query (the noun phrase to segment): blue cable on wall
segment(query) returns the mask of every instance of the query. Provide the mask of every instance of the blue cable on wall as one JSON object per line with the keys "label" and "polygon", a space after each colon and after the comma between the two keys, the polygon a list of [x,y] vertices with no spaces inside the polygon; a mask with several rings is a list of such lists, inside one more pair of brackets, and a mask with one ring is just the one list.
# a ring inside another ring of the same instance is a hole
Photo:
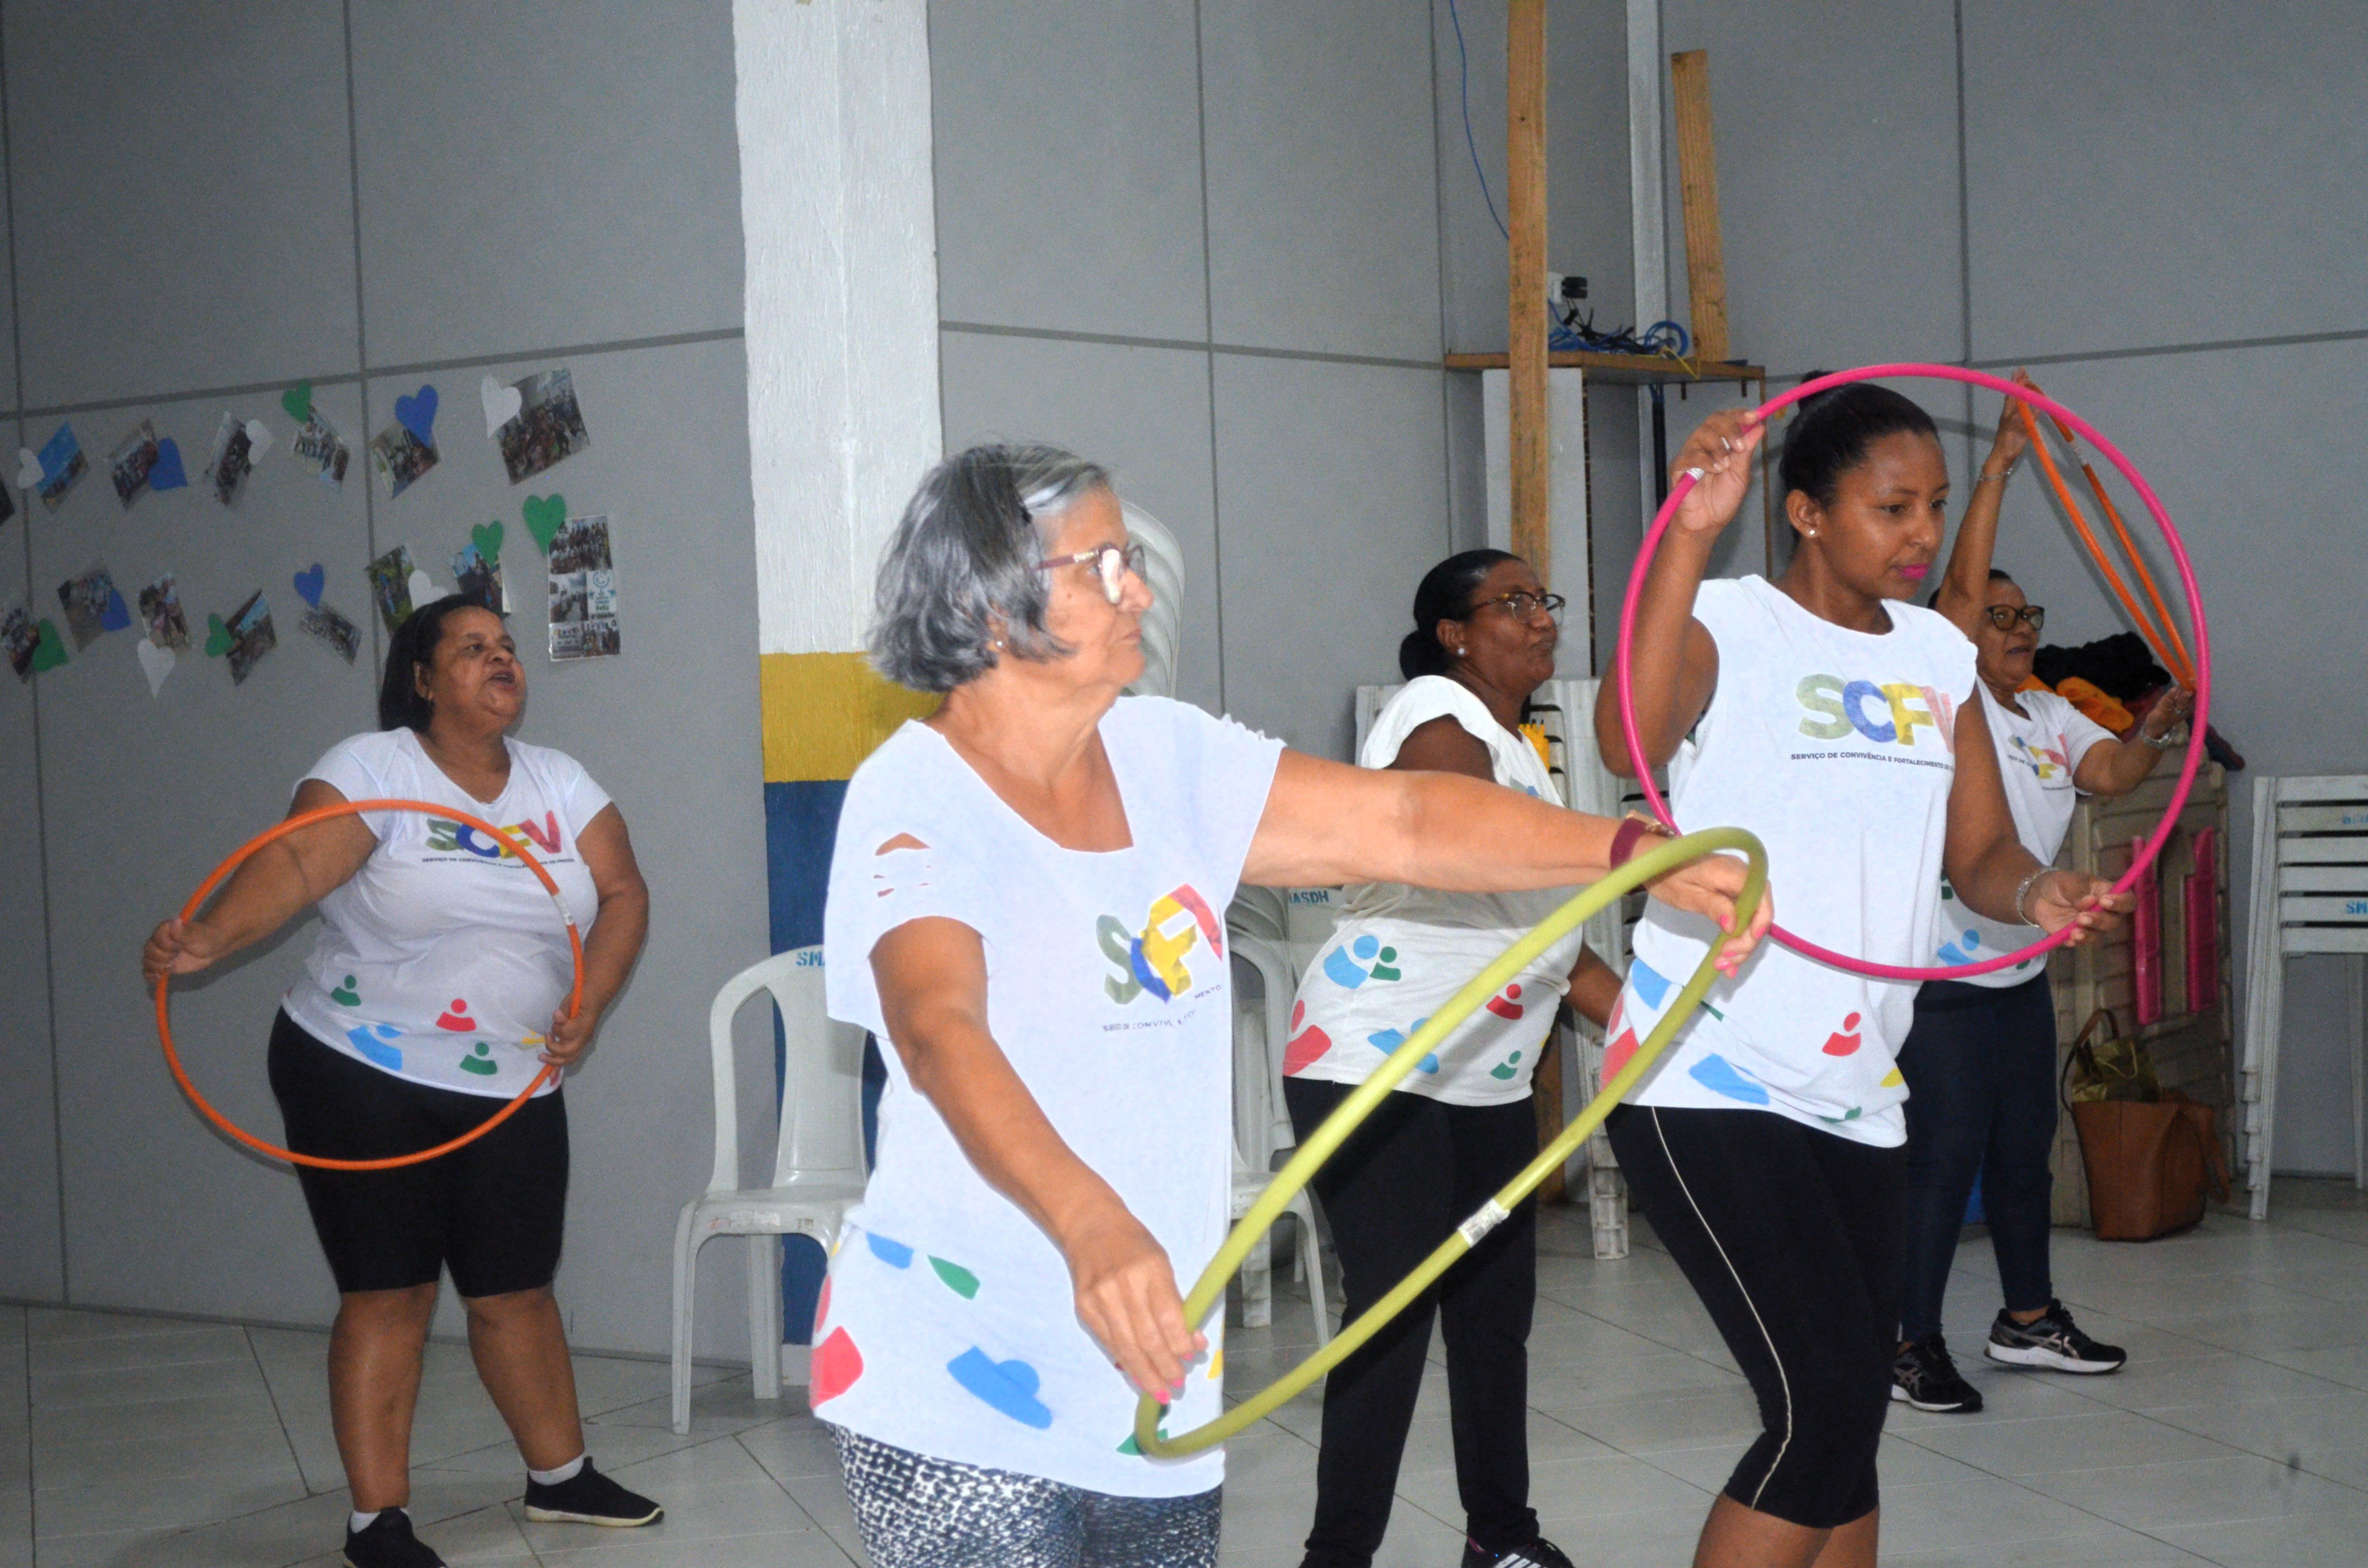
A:
{"label": "blue cable on wall", "polygon": [[1470,119],[1468,99],[1469,73],[1468,57],[1455,0],[1447,0],[1459,51],[1459,94],[1463,129],[1472,163],[1490,215],[1502,234],[1509,240],[1509,233],[1502,217],[1497,213],[1479,154]]}

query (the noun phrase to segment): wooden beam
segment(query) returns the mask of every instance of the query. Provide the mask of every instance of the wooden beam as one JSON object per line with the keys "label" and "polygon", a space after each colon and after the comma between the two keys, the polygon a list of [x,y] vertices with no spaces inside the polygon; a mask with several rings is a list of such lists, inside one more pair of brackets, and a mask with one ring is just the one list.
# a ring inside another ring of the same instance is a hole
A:
{"label": "wooden beam", "polygon": [[1510,548],[1531,563],[1543,582],[1551,582],[1551,450],[1549,437],[1548,329],[1546,290],[1545,0],[1509,0],[1508,11],[1508,155]]}
{"label": "wooden beam", "polygon": [[1687,256],[1693,357],[1721,362],[1728,358],[1728,326],[1717,184],[1706,50],[1697,50],[1672,54],[1671,70]]}

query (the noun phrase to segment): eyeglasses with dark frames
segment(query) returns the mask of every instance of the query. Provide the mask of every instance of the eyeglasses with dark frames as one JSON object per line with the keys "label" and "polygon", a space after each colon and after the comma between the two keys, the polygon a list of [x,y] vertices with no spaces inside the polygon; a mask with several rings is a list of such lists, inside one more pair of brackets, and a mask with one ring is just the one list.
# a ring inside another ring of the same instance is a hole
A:
{"label": "eyeglasses with dark frames", "polygon": [[1564,596],[1549,593],[1540,597],[1520,589],[1479,602],[1473,606],[1473,614],[1487,607],[1500,607],[1518,620],[1529,620],[1542,608],[1550,619],[1559,620],[1567,602]]}
{"label": "eyeglasses with dark frames", "polygon": [[1109,604],[1118,605],[1123,597],[1125,577],[1130,574],[1141,577],[1146,559],[1144,548],[1140,542],[1131,542],[1123,547],[1109,543],[1087,551],[1044,560],[1038,563],[1038,570],[1055,570],[1069,566],[1090,566]]}
{"label": "eyeglasses with dark frames", "polygon": [[2044,607],[2027,605],[2020,608],[1999,605],[1985,607],[1984,613],[1993,627],[2003,631],[2011,631],[2018,622],[2027,623],[2035,633],[2044,630],[2046,614]]}

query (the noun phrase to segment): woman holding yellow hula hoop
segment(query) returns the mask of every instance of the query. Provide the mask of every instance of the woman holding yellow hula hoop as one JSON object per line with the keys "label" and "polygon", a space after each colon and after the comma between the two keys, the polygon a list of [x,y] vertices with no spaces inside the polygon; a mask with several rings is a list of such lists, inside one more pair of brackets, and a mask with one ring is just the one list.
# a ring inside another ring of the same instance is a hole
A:
{"label": "woman holding yellow hula hoop", "polygon": [[[1679,824],[1736,824],[1759,835],[1785,889],[1787,926],[1807,939],[1878,964],[1916,965],[1931,954],[1938,915],[1930,892],[1944,869],[1960,900],[1985,916],[2086,935],[2114,921],[2110,884],[2043,866],[2017,839],[1975,687],[1975,649],[1948,620],[1915,605],[1942,541],[1950,478],[1930,417],[1902,394],[1861,381],[1802,404],[1786,436],[1780,484],[1797,548],[1780,579],[1703,580],[1714,541],[1742,504],[1764,425],[1739,414],[1714,415],[1691,436],[1674,466],[1699,474],[1649,564],[1635,618],[1630,672],[1642,756],[1631,756],[1619,716],[1617,678],[1605,682],[1597,733],[1615,771],[1668,764]],[[1875,1460],[1896,1349],[1902,1260],[1906,1089],[1893,1059],[1911,1019],[1915,990],[1770,945],[1711,991],[1701,1016],[1608,1124],[1620,1164],[1657,1237],[1687,1276],[1757,1394],[1765,1427],[1713,1505],[1696,1564],[1850,1568],[1875,1562],[1878,1525]],[[1605,1065],[1619,1068],[1640,1029],[1691,1010],[1675,985],[1717,936],[1691,916],[1655,905],[1641,923]]]}
{"label": "woman holding yellow hula hoop", "polygon": [[[1587,884],[1611,868],[1616,826],[1457,775],[1370,771],[1318,760],[1179,703],[1119,695],[1143,670],[1139,621],[1150,603],[1106,472],[1053,449],[991,447],[959,453],[925,477],[882,562],[871,650],[882,674],[947,698],[935,718],[900,729],[850,780],[839,824],[825,925],[830,1011],[889,1043],[875,1170],[836,1252],[814,1332],[813,1404],[833,1431],[869,1557],[880,1568],[1214,1563],[1222,1457],[1161,1458],[1135,1429],[1137,1392],[1159,1395],[1178,1434],[1222,1412],[1221,1322],[1203,1297],[1188,1312],[1174,1272],[1217,1254],[1228,1210],[1231,1005],[1223,914],[1237,885],[1390,881],[1478,892]],[[1716,858],[1643,866],[1657,900],[1723,926],[1736,923],[1747,868]],[[1721,943],[1722,964],[1739,964],[1768,923],[1765,908]]]}

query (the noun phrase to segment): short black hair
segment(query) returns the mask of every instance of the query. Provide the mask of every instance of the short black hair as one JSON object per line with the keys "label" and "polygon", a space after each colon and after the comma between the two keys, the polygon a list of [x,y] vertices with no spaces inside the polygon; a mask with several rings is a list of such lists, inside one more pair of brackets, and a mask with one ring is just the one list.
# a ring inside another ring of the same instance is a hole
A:
{"label": "short black hair", "polygon": [[[2015,582],[2011,574],[2003,569],[1993,566],[1989,572],[1987,581],[1992,582],[2001,581]],[[1937,587],[1928,598],[1927,608],[1937,608],[1937,601],[1943,588]]]}
{"label": "short black hair", "polygon": [[452,613],[462,608],[485,608],[480,599],[455,593],[416,608],[396,628],[388,646],[378,704],[379,720],[382,732],[405,727],[424,733],[432,722],[433,702],[417,690],[416,676],[418,667],[430,665],[442,638],[444,621]]}
{"label": "short black hair", "polygon": [[1398,656],[1402,675],[1408,680],[1423,676],[1445,674],[1452,663],[1436,634],[1440,620],[1467,619],[1472,613],[1472,595],[1497,564],[1520,559],[1510,552],[1493,549],[1474,549],[1453,554],[1432,567],[1418,584],[1413,605],[1415,629],[1402,639]]}
{"label": "short black hair", "polygon": [[1802,491],[1823,508],[1832,506],[1838,493],[1839,477],[1864,459],[1868,447],[1884,436],[1905,432],[1939,437],[1933,419],[1923,408],[1896,391],[1869,382],[1852,382],[1809,398],[1798,405],[1780,459],[1779,475],[1782,494]]}

